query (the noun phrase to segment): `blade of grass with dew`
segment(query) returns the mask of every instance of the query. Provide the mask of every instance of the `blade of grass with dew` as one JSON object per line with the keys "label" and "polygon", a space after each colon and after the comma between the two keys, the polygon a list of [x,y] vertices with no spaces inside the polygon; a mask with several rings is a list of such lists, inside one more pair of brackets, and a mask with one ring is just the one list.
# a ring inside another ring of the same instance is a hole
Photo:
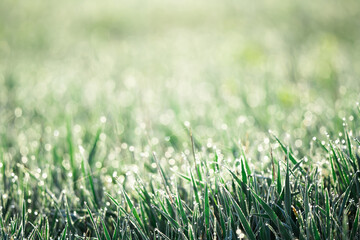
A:
{"label": "blade of grass with dew", "polygon": [[61,236],[61,240],[65,240],[66,238],[67,233],[67,229],[68,225],[65,225],[65,227],[63,231]]}
{"label": "blade of grass with dew", "polygon": [[117,210],[117,221],[116,221],[113,233],[112,239],[115,239],[113,240],[120,238],[119,231],[120,233],[120,226],[121,222],[120,218],[121,214],[119,208]]}
{"label": "blade of grass with dew", "polygon": [[49,240],[50,238],[50,231],[48,218],[45,217],[45,235],[44,239]]}
{"label": "blade of grass with dew", "polygon": [[321,240],[320,233],[313,218],[311,218],[311,223],[314,236],[314,239],[317,240]]}
{"label": "blade of grass with dew", "polygon": [[[273,136],[279,144],[284,153],[289,156],[289,158],[294,165],[297,165],[298,163],[298,162],[293,155],[294,154],[290,151],[288,149],[274,134]],[[299,167],[299,168],[303,175],[307,174],[306,173],[304,169],[300,166]]]}
{"label": "blade of grass with dew", "polygon": [[210,224],[210,209],[209,200],[208,185],[206,185],[205,189],[204,206],[204,214],[206,227],[206,231],[209,238]]}
{"label": "blade of grass with dew", "polygon": [[286,175],[285,180],[285,191],[284,195],[285,199],[285,209],[288,216],[291,217],[291,193],[289,171],[289,158],[287,157]]}
{"label": "blade of grass with dew", "polygon": [[339,220],[341,215],[342,217],[345,207],[345,206],[348,201],[350,196],[351,190],[353,183],[353,182],[352,180],[348,187],[345,193],[343,195],[342,193],[343,199],[343,200],[340,206],[339,212],[338,215]]}
{"label": "blade of grass with dew", "polygon": [[25,238],[26,224],[26,202],[24,198],[23,202],[22,211],[22,234],[21,234],[23,238]]}
{"label": "blade of grass with dew", "polygon": [[[143,205],[145,209],[147,215],[149,219],[150,224],[151,226],[155,226],[159,223],[152,208],[152,199],[150,196],[150,195],[144,185],[143,184],[141,189],[140,187],[140,191],[143,193],[144,197]],[[145,216],[144,214],[143,218],[143,222],[146,222],[146,220],[144,220]]]}
{"label": "blade of grass with dew", "polygon": [[291,235],[281,221],[272,208],[263,200],[252,190],[251,191],[252,193],[255,198],[259,203],[268,215],[275,225],[277,225],[279,229],[282,236],[286,239],[290,239],[292,238]]}
{"label": "blade of grass with dew", "polygon": [[358,207],[355,215],[355,218],[353,224],[352,231],[351,229],[350,239],[355,239],[355,237],[358,231],[359,225],[359,209]]}
{"label": "blade of grass with dew", "polygon": [[41,233],[37,227],[38,226],[33,225],[30,221],[29,223],[33,228],[34,229],[36,234],[37,234],[38,238],[38,239],[43,240],[43,238],[41,234]]}
{"label": "blade of grass with dew", "polygon": [[85,203],[86,208],[90,218],[92,224],[94,228],[95,233],[98,239],[98,240],[102,239],[100,234],[96,223],[94,219],[91,211],[88,205]]}
{"label": "blade of grass with dew", "polygon": [[123,194],[130,209],[133,215],[141,228],[142,229],[144,229],[143,223],[142,223],[139,215],[136,210],[136,209],[133,204],[128,195],[124,190],[123,193]]}
{"label": "blade of grass with dew", "polygon": [[[191,179],[191,177],[189,177],[183,174],[176,172],[176,176],[177,175],[183,179],[189,182],[193,181]],[[202,182],[197,179],[195,179],[195,181],[197,184],[198,185],[202,187],[206,186],[205,185],[205,182],[202,181]]]}
{"label": "blade of grass with dew", "polygon": [[339,181],[340,188],[344,189],[346,188],[345,186],[349,184],[347,176],[345,176],[344,169],[339,161],[338,157],[334,148],[332,144],[330,142],[330,145],[331,151],[333,155],[331,155],[331,157],[335,163],[336,166],[338,171],[339,179],[342,181]]}
{"label": "blade of grass with dew", "polygon": [[195,164],[195,168],[198,176],[199,181],[202,181],[201,167],[197,162],[195,150],[195,145],[193,135],[191,129],[189,129],[190,138],[191,140],[192,152]]}
{"label": "blade of grass with dew", "polygon": [[158,212],[159,213],[168,220],[171,224],[175,226],[177,230],[180,226],[179,223],[168,214],[164,211],[163,211],[159,208],[156,206],[154,206],[154,210],[155,208]]}
{"label": "blade of grass with dew", "polygon": [[111,238],[109,232],[103,219],[101,217],[102,228],[103,226],[104,233],[106,240],[111,240]]}
{"label": "blade of grass with dew", "polygon": [[67,197],[63,198],[65,199],[65,203],[67,223],[69,227],[70,233],[75,231],[75,227],[74,227],[70,212],[70,210],[68,204]]}
{"label": "blade of grass with dew", "polygon": [[196,239],[196,235],[195,237],[193,230],[191,223],[190,225],[189,223],[188,230],[189,228],[188,235],[189,240],[195,240]]}
{"label": "blade of grass with dew", "polygon": [[195,199],[199,207],[200,207],[200,200],[198,190],[197,185],[195,181],[192,173],[191,168],[189,168],[189,171],[193,187]]}
{"label": "blade of grass with dew", "polygon": [[178,208],[183,222],[184,226],[188,226],[189,220],[188,222],[188,218],[185,212],[182,204],[182,200],[181,200],[179,192],[177,192],[177,198],[178,206],[179,206]]}
{"label": "blade of grass with dew", "polygon": [[330,209],[329,194],[327,190],[325,190],[325,197],[326,213],[326,229],[327,239],[331,239],[331,222],[330,213]]}
{"label": "blade of grass with dew", "polygon": [[225,191],[228,195],[231,200],[236,212],[237,213],[240,220],[240,222],[244,229],[247,236],[250,240],[255,240],[256,238],[255,234],[254,234],[250,224],[245,215],[241,209],[240,207],[235,200],[231,195],[232,194],[228,193],[225,189]]}
{"label": "blade of grass with dew", "polygon": [[241,162],[241,169],[242,181],[246,186],[248,182],[247,181],[247,174],[245,168],[245,162],[244,157]]}

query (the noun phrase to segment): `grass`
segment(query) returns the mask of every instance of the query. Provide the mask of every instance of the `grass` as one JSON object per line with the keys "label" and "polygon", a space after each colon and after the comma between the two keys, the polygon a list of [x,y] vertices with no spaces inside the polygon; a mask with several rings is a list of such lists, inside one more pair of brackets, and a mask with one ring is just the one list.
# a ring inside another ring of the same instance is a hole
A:
{"label": "grass", "polygon": [[239,1],[173,2],[157,0],[151,4],[135,1],[88,3],[34,1],[30,3],[1,0],[0,5],[0,239],[280,239],[359,239],[360,159],[360,120],[358,71],[360,38],[358,29],[359,3],[353,0],[304,2],[262,1],[251,4]]}

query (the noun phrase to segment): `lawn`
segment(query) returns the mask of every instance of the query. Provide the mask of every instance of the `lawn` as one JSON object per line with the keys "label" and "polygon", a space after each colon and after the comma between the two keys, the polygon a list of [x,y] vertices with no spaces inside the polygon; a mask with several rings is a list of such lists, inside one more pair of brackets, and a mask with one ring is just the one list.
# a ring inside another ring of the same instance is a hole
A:
{"label": "lawn", "polygon": [[0,0],[0,239],[213,239],[359,239],[360,153],[360,2],[355,0],[283,1],[260,0],[252,2],[229,0],[172,1],[168,0],[141,1],[137,0],[71,1],[22,1]]}

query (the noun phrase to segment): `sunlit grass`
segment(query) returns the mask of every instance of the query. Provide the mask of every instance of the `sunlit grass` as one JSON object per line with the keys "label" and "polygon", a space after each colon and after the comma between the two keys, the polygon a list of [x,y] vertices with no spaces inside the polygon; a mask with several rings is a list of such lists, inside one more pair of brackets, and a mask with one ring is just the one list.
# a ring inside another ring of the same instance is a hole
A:
{"label": "sunlit grass", "polygon": [[2,239],[155,239],[291,239],[358,239],[358,218],[360,149],[359,138],[359,60],[359,3],[355,1],[272,2],[262,1],[255,3],[232,1],[175,2],[159,0],[149,3],[137,1],[71,2],[17,2],[2,0],[0,4],[0,231]]}

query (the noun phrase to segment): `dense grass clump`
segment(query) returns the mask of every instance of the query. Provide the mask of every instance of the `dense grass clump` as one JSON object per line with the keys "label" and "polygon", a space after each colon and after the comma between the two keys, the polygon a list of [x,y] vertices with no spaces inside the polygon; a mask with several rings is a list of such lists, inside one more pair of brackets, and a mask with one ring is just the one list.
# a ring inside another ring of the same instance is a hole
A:
{"label": "dense grass clump", "polygon": [[360,115],[358,103],[360,96],[359,72],[360,54],[360,2],[356,0],[285,1],[281,0],[237,1],[190,0],[114,1],[24,1],[0,0],[0,239],[113,239],[330,239],[360,239],[359,225],[360,173]]}
{"label": "dense grass clump", "polygon": [[[71,238],[80,239],[94,237],[101,239],[222,239],[273,239],[277,238],[286,239],[358,239],[359,233],[360,159],[359,155],[360,141],[352,135],[357,131],[348,130],[344,122],[344,131],[337,140],[320,141],[313,139],[314,148],[319,148],[324,159],[319,165],[311,164],[311,155],[298,160],[291,149],[274,136],[274,140],[282,152],[276,159],[270,151],[271,162],[266,173],[257,171],[251,168],[243,147],[239,144],[226,162],[221,151],[210,148],[199,151],[191,134],[189,138],[192,144],[192,154],[190,158],[183,153],[183,159],[187,166],[186,173],[170,172],[163,167],[155,153],[150,157],[155,165],[150,182],[144,182],[141,176],[135,175],[131,188],[126,188],[124,182],[114,175],[109,179],[118,190],[106,189],[100,175],[92,171],[91,163],[96,151],[99,135],[95,136],[92,148],[87,152],[81,148],[81,170],[72,165],[70,174],[62,169],[52,170],[50,177],[54,188],[61,181],[70,183],[67,187],[71,194],[65,189],[57,196],[44,183],[45,176],[40,171],[31,171],[23,164],[11,164],[1,155],[3,177],[2,184],[6,192],[2,197],[1,220],[1,239],[25,238],[30,239]],[[69,130],[68,143],[69,155],[73,154],[73,142]]]}

